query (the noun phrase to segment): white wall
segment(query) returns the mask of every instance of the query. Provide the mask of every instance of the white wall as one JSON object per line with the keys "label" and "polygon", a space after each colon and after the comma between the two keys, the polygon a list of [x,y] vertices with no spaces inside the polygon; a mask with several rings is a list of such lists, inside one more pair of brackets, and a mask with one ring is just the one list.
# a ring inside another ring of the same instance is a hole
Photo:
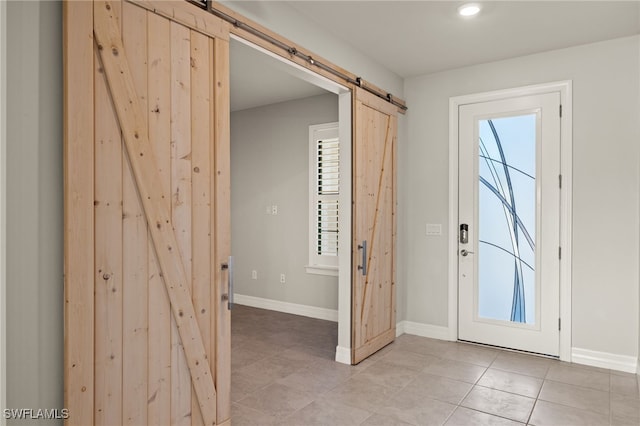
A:
{"label": "white wall", "polygon": [[[448,105],[449,97],[560,80],[573,80],[573,244],[572,347],[635,357],[638,352],[639,273],[638,269],[639,245],[640,144],[639,69],[639,37],[630,37],[407,79],[405,89],[408,106],[408,146],[401,150],[405,187],[400,202],[405,207],[399,221],[406,223],[400,230],[399,240],[406,245],[406,254],[399,269],[407,269],[407,320],[447,327],[447,241],[448,217]],[[426,222],[443,224],[444,235],[440,237],[425,237],[424,228]]]}
{"label": "white wall", "polygon": [[[338,96],[329,93],[324,95],[235,112],[231,113],[232,251],[235,258],[235,293],[285,302],[336,310],[338,306],[338,277],[305,273],[305,267],[308,263],[309,218],[308,214],[308,139],[309,125],[338,121]],[[266,206],[278,205],[277,215],[266,214]],[[257,270],[258,280],[251,280],[251,270]],[[280,283],[280,273],[285,273],[287,283]]]}
{"label": "white wall", "polygon": [[[6,286],[7,308],[7,406],[13,408],[63,408],[63,262],[62,119],[62,11],[60,2],[43,1],[39,2],[7,2],[7,130],[7,232],[6,236],[7,254]],[[45,420],[37,423],[48,424]]]}

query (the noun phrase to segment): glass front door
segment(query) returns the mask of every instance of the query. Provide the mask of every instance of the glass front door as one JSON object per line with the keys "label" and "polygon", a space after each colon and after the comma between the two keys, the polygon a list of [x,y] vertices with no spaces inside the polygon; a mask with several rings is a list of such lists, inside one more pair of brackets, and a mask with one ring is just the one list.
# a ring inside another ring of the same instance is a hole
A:
{"label": "glass front door", "polygon": [[560,200],[558,178],[560,171],[560,140],[559,93],[550,93],[459,106],[459,219],[460,223],[458,275],[459,293],[459,339],[551,355],[559,355],[559,261],[558,257]]}

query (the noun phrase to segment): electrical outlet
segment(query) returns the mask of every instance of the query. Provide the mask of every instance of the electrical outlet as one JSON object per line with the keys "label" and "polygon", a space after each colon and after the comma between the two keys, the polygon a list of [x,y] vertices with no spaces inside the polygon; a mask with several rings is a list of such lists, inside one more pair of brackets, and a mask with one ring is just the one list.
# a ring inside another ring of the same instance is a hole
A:
{"label": "electrical outlet", "polygon": [[280,281],[281,283],[285,283],[286,279],[285,274],[283,273],[281,274],[280,275]]}
{"label": "electrical outlet", "polygon": [[277,215],[278,213],[278,207],[277,205],[273,205],[272,208],[271,214],[273,215]]}
{"label": "electrical outlet", "polygon": [[256,270],[252,270],[251,277],[253,280],[257,280],[257,272]]}

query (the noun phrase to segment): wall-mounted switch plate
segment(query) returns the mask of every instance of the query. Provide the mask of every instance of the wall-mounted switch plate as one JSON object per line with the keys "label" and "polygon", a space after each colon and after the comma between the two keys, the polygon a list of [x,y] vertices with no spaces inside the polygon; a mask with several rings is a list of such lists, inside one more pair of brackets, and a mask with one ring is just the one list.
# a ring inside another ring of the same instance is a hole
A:
{"label": "wall-mounted switch plate", "polygon": [[268,215],[271,215],[272,213],[271,214],[272,208],[272,206],[268,205],[267,207],[266,205],[266,209],[265,213]]}
{"label": "wall-mounted switch plate", "polygon": [[256,270],[252,270],[251,277],[253,280],[257,280],[257,272]]}
{"label": "wall-mounted switch plate", "polygon": [[426,224],[426,235],[430,236],[441,235],[442,235],[442,225],[440,224]]}
{"label": "wall-mounted switch plate", "polygon": [[272,207],[271,214],[273,215],[277,215],[278,213],[278,207],[277,205],[273,205]]}
{"label": "wall-mounted switch plate", "polygon": [[281,274],[280,275],[280,281],[281,283],[285,283],[286,279],[285,274],[283,273]]}

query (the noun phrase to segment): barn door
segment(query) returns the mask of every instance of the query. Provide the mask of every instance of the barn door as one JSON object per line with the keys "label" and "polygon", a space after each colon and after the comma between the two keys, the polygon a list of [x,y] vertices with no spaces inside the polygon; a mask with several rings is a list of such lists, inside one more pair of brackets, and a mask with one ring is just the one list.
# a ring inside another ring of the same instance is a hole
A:
{"label": "barn door", "polygon": [[394,340],[395,336],[395,307],[396,193],[396,162],[397,120],[395,106],[363,90],[356,88],[353,117],[354,138],[353,151],[353,256],[354,274],[352,282],[352,363],[356,364]]}
{"label": "barn door", "polygon": [[228,293],[228,269],[225,264],[230,253],[228,35],[218,19],[186,2],[111,1],[65,1],[65,405],[69,410],[68,425],[203,425],[224,424],[230,418],[230,317],[225,297]]}

